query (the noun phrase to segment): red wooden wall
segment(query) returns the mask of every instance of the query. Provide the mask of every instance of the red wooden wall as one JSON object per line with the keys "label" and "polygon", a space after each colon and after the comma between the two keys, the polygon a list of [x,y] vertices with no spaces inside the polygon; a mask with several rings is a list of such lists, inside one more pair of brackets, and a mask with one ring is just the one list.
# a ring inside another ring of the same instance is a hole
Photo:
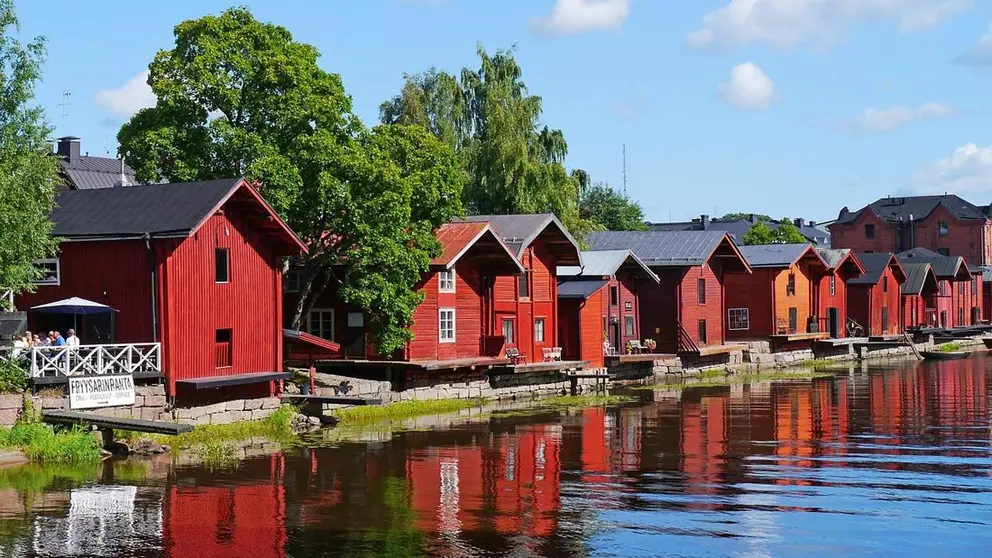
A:
{"label": "red wooden wall", "polygon": [[[877,283],[873,285],[848,284],[848,315],[855,320],[865,328],[866,335],[877,335],[896,334],[903,331],[902,318],[904,309],[901,292],[901,283],[897,282],[890,267],[886,267],[885,271]],[[883,308],[888,308],[888,320],[887,329],[882,327]],[[884,278],[888,278],[888,288],[886,292]]]}
{"label": "red wooden wall", "polygon": [[[841,338],[846,336],[847,307],[848,287],[846,283],[847,275],[842,270],[834,269],[819,276],[817,280],[817,313],[821,330],[829,333],[828,314],[830,308],[837,308],[838,333]],[[830,277],[834,277],[834,295],[830,294]]]}
{"label": "red wooden wall", "polygon": [[[438,287],[438,274],[432,271],[419,287],[426,297],[414,312],[412,331],[414,335],[406,358],[410,360],[442,360],[477,357],[481,356],[481,336],[487,334],[488,329],[483,319],[485,288],[482,275],[470,258],[464,258],[455,265],[455,293],[440,293]],[[440,308],[455,308],[455,339],[453,343],[439,342],[439,312]]]}
{"label": "red wooden wall", "polygon": [[[724,328],[725,310],[723,277],[715,273],[709,265],[681,267],[668,266],[651,268],[661,280],[658,284],[645,281],[638,287],[640,326],[639,334],[644,338],[653,338],[658,344],[658,352],[673,353],[677,352],[677,325],[680,320],[688,334],[697,345],[701,345],[698,324],[699,320],[706,320],[708,341],[705,345],[718,345],[723,343],[725,338]],[[704,305],[698,302],[698,279],[705,279],[706,295]]]}
{"label": "red wooden wall", "polygon": [[[108,305],[118,310],[115,317],[116,341],[120,343],[132,343],[149,342],[153,341],[151,309],[151,278],[149,253],[144,241],[110,241],[106,242],[67,242],[60,245],[61,284],[56,286],[40,285],[36,291],[18,296],[16,303],[17,307],[23,309],[75,296]],[[37,331],[35,313],[29,312],[29,330]],[[84,331],[78,331],[82,343],[91,343]]]}
{"label": "red wooden wall", "polygon": [[[175,393],[175,380],[223,375],[278,371],[282,370],[282,314],[281,259],[270,246],[262,232],[248,224],[240,211],[228,211],[211,216],[195,235],[185,240],[156,242],[157,255],[165,260],[165,272],[160,276],[162,312],[160,326],[165,364],[170,371],[169,383],[170,393]],[[230,367],[217,368],[215,346],[217,330],[231,329],[233,360]],[[229,255],[229,283],[215,282],[215,248],[227,248]]]}
{"label": "red wooden wall", "polygon": [[755,268],[751,274],[741,273],[728,273],[724,275],[726,294],[726,306],[728,317],[730,309],[747,308],[749,312],[749,330],[729,330],[729,320],[726,325],[726,338],[735,340],[742,339],[753,339],[766,337],[774,333],[773,294],[775,283],[775,278],[779,270],[763,268]]}
{"label": "red wooden wall", "polygon": [[[495,278],[494,305],[496,316],[494,334],[501,334],[503,320],[512,320],[514,324],[514,342],[506,345],[518,348],[528,361],[542,361],[542,348],[558,346],[557,278],[556,274],[557,260],[547,248],[539,237],[525,251],[521,262],[526,270],[531,274],[530,285],[530,297],[524,298],[517,296],[519,292],[519,277],[503,276]],[[536,318],[543,318],[545,322],[545,339],[543,343],[534,340],[534,323]]]}

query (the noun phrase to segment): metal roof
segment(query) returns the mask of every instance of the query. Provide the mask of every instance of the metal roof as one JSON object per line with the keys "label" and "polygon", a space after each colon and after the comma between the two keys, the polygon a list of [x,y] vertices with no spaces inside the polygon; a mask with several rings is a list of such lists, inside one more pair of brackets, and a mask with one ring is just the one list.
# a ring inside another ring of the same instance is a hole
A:
{"label": "metal roof", "polygon": [[629,262],[638,266],[651,278],[655,281],[659,280],[656,274],[633,253],[629,250],[604,250],[600,251],[582,251],[582,258],[583,266],[559,266],[556,273],[560,277],[578,276],[593,277],[613,277],[625,263]]}
{"label": "metal roof", "polygon": [[[855,255],[860,261],[865,271],[864,275],[847,280],[848,284],[872,285],[876,284],[880,280],[886,269],[894,259],[894,255],[886,252],[884,253],[859,253]],[[895,260],[898,267],[898,260]]]}
{"label": "metal roof", "polygon": [[929,274],[936,283],[936,277],[933,273],[931,265],[927,263],[903,263],[903,267],[906,272],[907,278],[906,282],[902,286],[902,294],[917,295],[921,294],[924,285]]}
{"label": "metal roof", "polygon": [[[66,158],[60,159],[59,163],[64,173],[70,182],[69,187],[80,190],[110,188],[120,185],[122,163],[121,159],[86,156],[78,156],[70,159]],[[124,163],[123,168],[125,177],[128,181],[128,186],[138,184],[134,170]]]}
{"label": "metal roof", "polygon": [[819,254],[813,248],[811,244],[771,244],[767,245],[739,246],[741,253],[752,267],[788,267],[794,264],[808,252],[812,252],[820,260]]}
{"label": "metal roof", "polygon": [[484,222],[457,222],[444,224],[434,234],[442,246],[442,254],[430,262],[432,266],[450,269],[471,249],[484,247],[484,253],[477,250],[476,254],[484,259],[484,264],[492,271],[498,271],[494,268],[498,266],[504,271],[509,271],[513,273],[521,273],[525,270],[519,260],[493,230],[489,224]]}
{"label": "metal roof", "polygon": [[936,252],[923,248],[915,248],[899,253],[897,257],[901,263],[929,263],[933,268],[934,273],[938,278],[947,279],[956,277],[960,272],[962,267],[971,275],[962,257],[944,256]]}
{"label": "metal roof", "polygon": [[463,220],[469,222],[488,222],[497,233],[502,236],[503,240],[518,258],[522,258],[525,250],[550,226],[554,225],[569,243],[574,247],[576,263],[581,264],[581,250],[578,243],[571,235],[565,226],[559,221],[554,214],[542,214],[488,215],[479,215],[467,216]]}
{"label": "metal roof", "polygon": [[691,231],[673,232],[651,231],[608,231],[589,233],[585,240],[592,250],[630,250],[648,266],[692,266],[705,264],[712,254],[727,237],[724,231]]}
{"label": "metal roof", "polygon": [[608,280],[568,280],[558,285],[558,299],[586,299],[590,296],[598,291],[608,284]]}
{"label": "metal roof", "polygon": [[[703,230],[722,231],[727,233],[739,244],[743,244],[743,238],[755,223],[748,220],[739,220],[731,221],[716,219],[712,219],[704,226],[700,218],[689,222],[651,223],[647,224],[651,231],[668,232],[703,231]],[[830,232],[821,228],[805,224],[798,228],[800,233],[811,242],[827,248],[830,244]],[[765,226],[772,230],[777,229],[781,224],[777,221],[762,221]]]}
{"label": "metal roof", "polygon": [[977,206],[953,194],[926,196],[892,197],[882,198],[854,212],[850,212],[846,208],[842,209],[835,224],[843,225],[853,223],[864,211],[869,210],[884,221],[891,222],[909,221],[910,217],[915,221],[926,219],[937,207],[942,206],[957,219],[966,220],[984,220],[989,218],[987,206],[983,207]]}

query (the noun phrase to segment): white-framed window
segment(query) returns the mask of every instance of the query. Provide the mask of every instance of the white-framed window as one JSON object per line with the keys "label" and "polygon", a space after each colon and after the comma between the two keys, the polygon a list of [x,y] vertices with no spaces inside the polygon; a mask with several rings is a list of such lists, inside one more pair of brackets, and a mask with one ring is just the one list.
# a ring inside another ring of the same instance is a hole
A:
{"label": "white-framed window", "polygon": [[454,270],[445,270],[438,272],[438,286],[439,292],[446,293],[454,293],[456,289],[455,284],[455,274]]}
{"label": "white-framed window", "polygon": [[535,343],[541,343],[545,342],[545,318],[535,318]]}
{"label": "white-framed window", "polygon": [[307,332],[320,338],[333,341],[335,339],[334,332],[334,309],[313,309],[309,312],[306,327]]}
{"label": "white-framed window", "polygon": [[728,310],[728,328],[731,330],[749,330],[749,308],[732,308]]}
{"label": "white-framed window", "polygon": [[451,308],[441,308],[439,311],[439,343],[451,343],[455,342],[455,309]]}
{"label": "white-framed window", "polygon": [[45,259],[37,260],[33,263],[37,272],[35,278],[32,283],[38,285],[60,285],[60,263],[58,258]]}
{"label": "white-framed window", "polygon": [[829,278],[829,295],[831,296],[835,296],[836,294],[836,276],[832,275]]}
{"label": "white-framed window", "polygon": [[509,318],[504,318],[502,321],[502,329],[503,335],[505,339],[505,343],[510,344],[515,344],[514,331],[514,320]]}
{"label": "white-framed window", "polygon": [[296,293],[300,292],[303,274],[302,270],[294,268],[290,268],[284,276],[283,285],[284,291],[290,293]]}

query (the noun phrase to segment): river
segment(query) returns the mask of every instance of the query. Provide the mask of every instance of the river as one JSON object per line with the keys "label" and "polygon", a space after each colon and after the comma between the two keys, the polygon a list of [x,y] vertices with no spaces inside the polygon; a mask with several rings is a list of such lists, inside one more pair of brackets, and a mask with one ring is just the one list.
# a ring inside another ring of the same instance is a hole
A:
{"label": "river", "polygon": [[598,408],[469,413],[415,420],[410,430],[375,428],[348,434],[330,430],[307,446],[222,466],[176,465],[169,458],[77,468],[33,467],[0,471],[0,555],[13,556],[309,557],[314,556],[858,556],[988,556],[992,548],[992,451],[990,447],[990,360],[980,357],[965,360],[841,370],[831,377],[675,390],[631,390],[634,400]]}

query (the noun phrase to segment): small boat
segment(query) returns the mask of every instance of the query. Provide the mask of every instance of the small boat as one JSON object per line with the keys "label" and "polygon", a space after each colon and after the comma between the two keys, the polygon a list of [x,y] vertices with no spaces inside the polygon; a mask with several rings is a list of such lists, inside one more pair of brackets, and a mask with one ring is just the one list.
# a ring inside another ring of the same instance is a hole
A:
{"label": "small boat", "polygon": [[970,354],[969,352],[961,351],[948,351],[944,352],[940,351],[921,351],[921,356],[926,360],[949,360],[967,358]]}
{"label": "small boat", "polygon": [[988,350],[992,350],[992,337],[986,337],[982,339],[985,345]]}

